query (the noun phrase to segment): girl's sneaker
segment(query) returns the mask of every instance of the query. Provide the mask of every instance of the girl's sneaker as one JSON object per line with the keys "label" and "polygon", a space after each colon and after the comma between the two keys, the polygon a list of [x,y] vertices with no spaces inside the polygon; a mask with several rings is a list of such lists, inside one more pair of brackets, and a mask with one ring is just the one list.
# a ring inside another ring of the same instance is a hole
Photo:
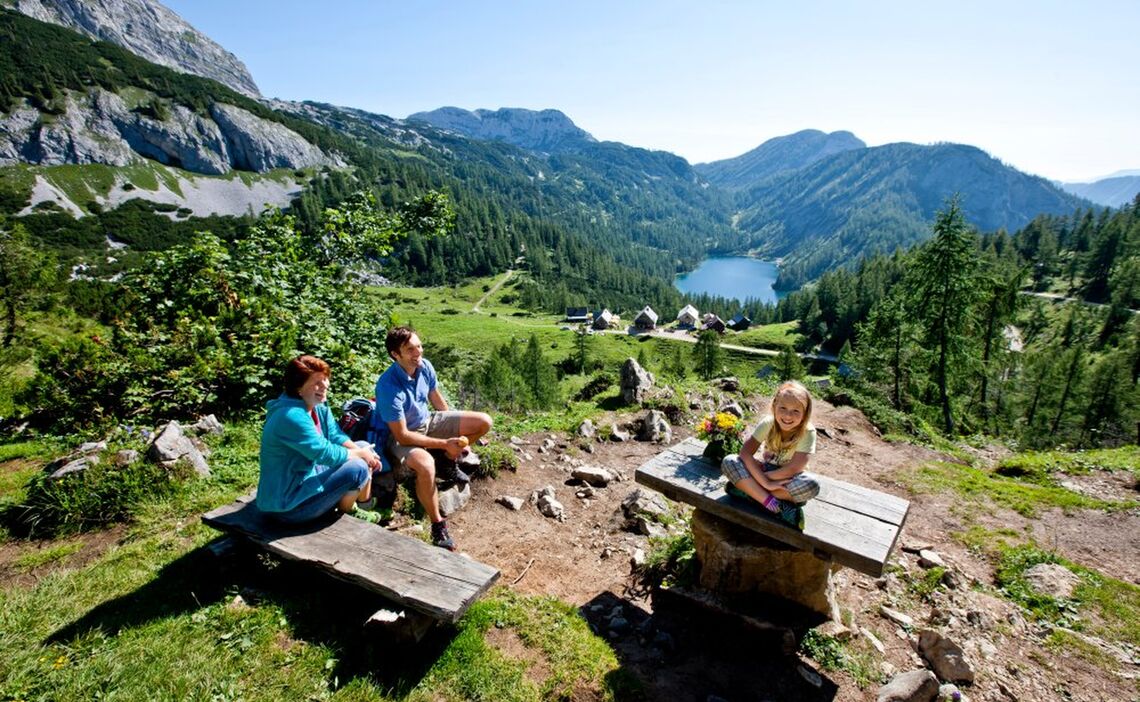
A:
{"label": "girl's sneaker", "polygon": [[803,531],[805,522],[803,510],[801,506],[794,503],[781,500],[778,514],[784,521],[797,528],[798,530]]}
{"label": "girl's sneaker", "polygon": [[361,508],[358,506],[347,514],[373,524],[380,524],[381,520],[381,517],[379,513]]}

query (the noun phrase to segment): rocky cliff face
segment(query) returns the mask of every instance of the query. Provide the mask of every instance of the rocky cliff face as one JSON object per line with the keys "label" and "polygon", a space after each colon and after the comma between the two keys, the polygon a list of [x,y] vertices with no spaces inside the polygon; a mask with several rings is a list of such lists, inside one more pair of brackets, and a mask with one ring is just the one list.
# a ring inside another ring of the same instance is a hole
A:
{"label": "rocky cliff face", "polygon": [[596,141],[589,133],[579,128],[562,112],[552,109],[538,111],[515,108],[503,108],[495,111],[480,109],[473,112],[455,107],[444,107],[433,111],[416,113],[409,116],[407,121],[424,121],[440,129],[450,130],[476,139],[500,141],[531,150],[553,153]]}
{"label": "rocky cliff face", "polygon": [[156,119],[131,109],[121,96],[101,89],[93,89],[87,93],[73,93],[68,96],[62,114],[47,116],[25,103],[0,120],[0,166],[23,162],[48,165],[100,163],[115,166],[127,165],[143,157],[200,174],[219,175],[235,169],[262,172],[277,168],[297,168],[338,163],[299,135],[280,124],[268,121],[234,106],[216,103],[207,117],[180,105],[171,105],[166,119]]}
{"label": "rocky cliff face", "polygon": [[89,37],[119,45],[152,62],[180,71],[215,80],[245,95],[260,97],[259,91],[249,71],[238,58],[195,29],[172,11],[153,0],[14,0],[14,9],[33,18],[65,27]]}

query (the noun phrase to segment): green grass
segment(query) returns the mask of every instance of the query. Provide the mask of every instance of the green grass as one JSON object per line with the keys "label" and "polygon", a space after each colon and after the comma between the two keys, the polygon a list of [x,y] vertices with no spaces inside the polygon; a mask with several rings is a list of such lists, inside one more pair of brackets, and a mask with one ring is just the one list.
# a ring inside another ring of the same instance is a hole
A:
{"label": "green grass", "polygon": [[1054,474],[1083,475],[1095,471],[1127,471],[1140,478],[1140,446],[1125,446],[1120,448],[1079,451],[1051,451],[1022,453],[1002,460],[995,471],[1002,475],[1018,478],[1041,485],[1056,485]]}
{"label": "green grass", "polygon": [[724,342],[750,347],[777,350],[785,346],[793,346],[801,339],[801,335],[797,332],[798,322],[793,321],[789,322],[754,326],[742,332],[729,334],[724,337]]}
{"label": "green grass", "polygon": [[81,551],[84,547],[81,542],[72,542],[53,545],[43,549],[24,554],[15,561],[15,566],[21,570],[32,570],[50,563],[61,561],[72,555]]}
{"label": "green grass", "polygon": [[815,661],[826,671],[845,671],[851,675],[858,687],[862,690],[880,682],[881,675],[878,671],[877,657],[867,644],[850,641],[845,642],[833,637],[821,634],[813,629],[806,633],[800,645],[800,652]]}
{"label": "green grass", "polygon": [[1078,509],[1102,509],[1112,511],[1130,509],[1138,506],[1135,501],[1106,501],[1090,498],[1059,487],[1033,484],[994,474],[978,468],[942,462],[933,462],[900,472],[900,479],[914,491],[929,494],[952,491],[971,507],[984,508],[995,505],[1010,509],[1032,519],[1043,509],[1058,508],[1067,511]]}

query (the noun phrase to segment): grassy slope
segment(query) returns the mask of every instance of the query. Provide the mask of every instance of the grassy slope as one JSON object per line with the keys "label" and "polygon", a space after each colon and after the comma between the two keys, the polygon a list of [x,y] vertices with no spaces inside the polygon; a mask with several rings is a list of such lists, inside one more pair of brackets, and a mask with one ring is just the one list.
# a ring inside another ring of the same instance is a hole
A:
{"label": "grassy slope", "polygon": [[[256,482],[257,423],[229,425],[225,438],[215,441],[211,479],[190,482],[169,499],[147,506],[109,550],[88,554],[90,540],[62,539],[29,548],[12,566],[17,572],[37,569],[35,582],[12,579],[0,594],[0,697],[7,699],[91,699],[104,695],[110,698],[435,700],[446,699],[536,700],[574,696],[574,691],[603,699],[625,698],[631,689],[607,643],[592,634],[574,609],[553,600],[519,597],[505,589],[495,590],[464,617],[456,637],[428,648],[412,659],[395,658],[359,628],[372,604],[355,591],[302,570],[264,560],[251,564],[240,574],[220,572],[202,549],[216,534],[199,523],[197,515],[250,489]],[[508,337],[523,340],[535,333],[553,361],[572,354],[574,337],[554,317],[523,314],[501,302],[510,285],[482,304],[483,314],[470,311],[495,280],[480,280],[456,289],[384,289],[400,318],[422,329],[430,350],[473,362]],[[915,490],[955,490],[973,504],[997,503],[1029,515],[1048,505],[1073,509],[1122,507],[1076,500],[1052,480],[1052,473],[1090,468],[1136,470],[1135,449],[1079,455],[1057,453],[1024,455],[1005,463],[993,474],[939,464],[914,469],[910,482]],[[1022,603],[1042,619],[1075,610],[1089,614],[1089,631],[1137,644],[1140,598],[1136,588],[1066,564],[1080,572],[1085,583],[1073,603]],[[0,500],[19,500],[23,482],[60,448],[57,440],[0,445]],[[992,535],[962,534],[986,544],[1008,582],[1002,596],[1023,598],[1017,580],[1029,563],[1049,558],[1025,542],[1006,543]],[[609,369],[645,348],[652,367],[678,343],[606,334],[592,337],[592,351]],[[571,402],[568,409],[529,419],[529,425],[563,429],[599,408],[596,404]],[[489,640],[516,636],[527,652],[521,659],[507,656]],[[760,360],[744,355],[729,358],[730,368],[744,379]],[[1058,635],[1055,646],[1079,648],[1081,642]],[[840,643],[822,639],[813,644],[823,654]],[[939,585],[933,581],[915,584],[917,594]],[[579,376],[568,377],[567,391],[583,381]]]}

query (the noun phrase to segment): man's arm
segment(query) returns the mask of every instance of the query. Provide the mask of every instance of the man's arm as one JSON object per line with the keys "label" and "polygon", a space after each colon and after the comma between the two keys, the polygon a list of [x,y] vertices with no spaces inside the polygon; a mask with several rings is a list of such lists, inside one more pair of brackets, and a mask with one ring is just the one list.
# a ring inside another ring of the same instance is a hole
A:
{"label": "man's arm", "polygon": [[431,404],[436,411],[449,411],[449,406],[445,399],[436,386],[429,393],[429,400]]}
{"label": "man's arm", "polygon": [[387,422],[393,437],[401,446],[414,446],[426,449],[438,449],[446,451],[451,458],[457,458],[464,448],[458,437],[447,439],[434,438],[421,433],[412,431],[407,428],[404,418],[393,421]]}

